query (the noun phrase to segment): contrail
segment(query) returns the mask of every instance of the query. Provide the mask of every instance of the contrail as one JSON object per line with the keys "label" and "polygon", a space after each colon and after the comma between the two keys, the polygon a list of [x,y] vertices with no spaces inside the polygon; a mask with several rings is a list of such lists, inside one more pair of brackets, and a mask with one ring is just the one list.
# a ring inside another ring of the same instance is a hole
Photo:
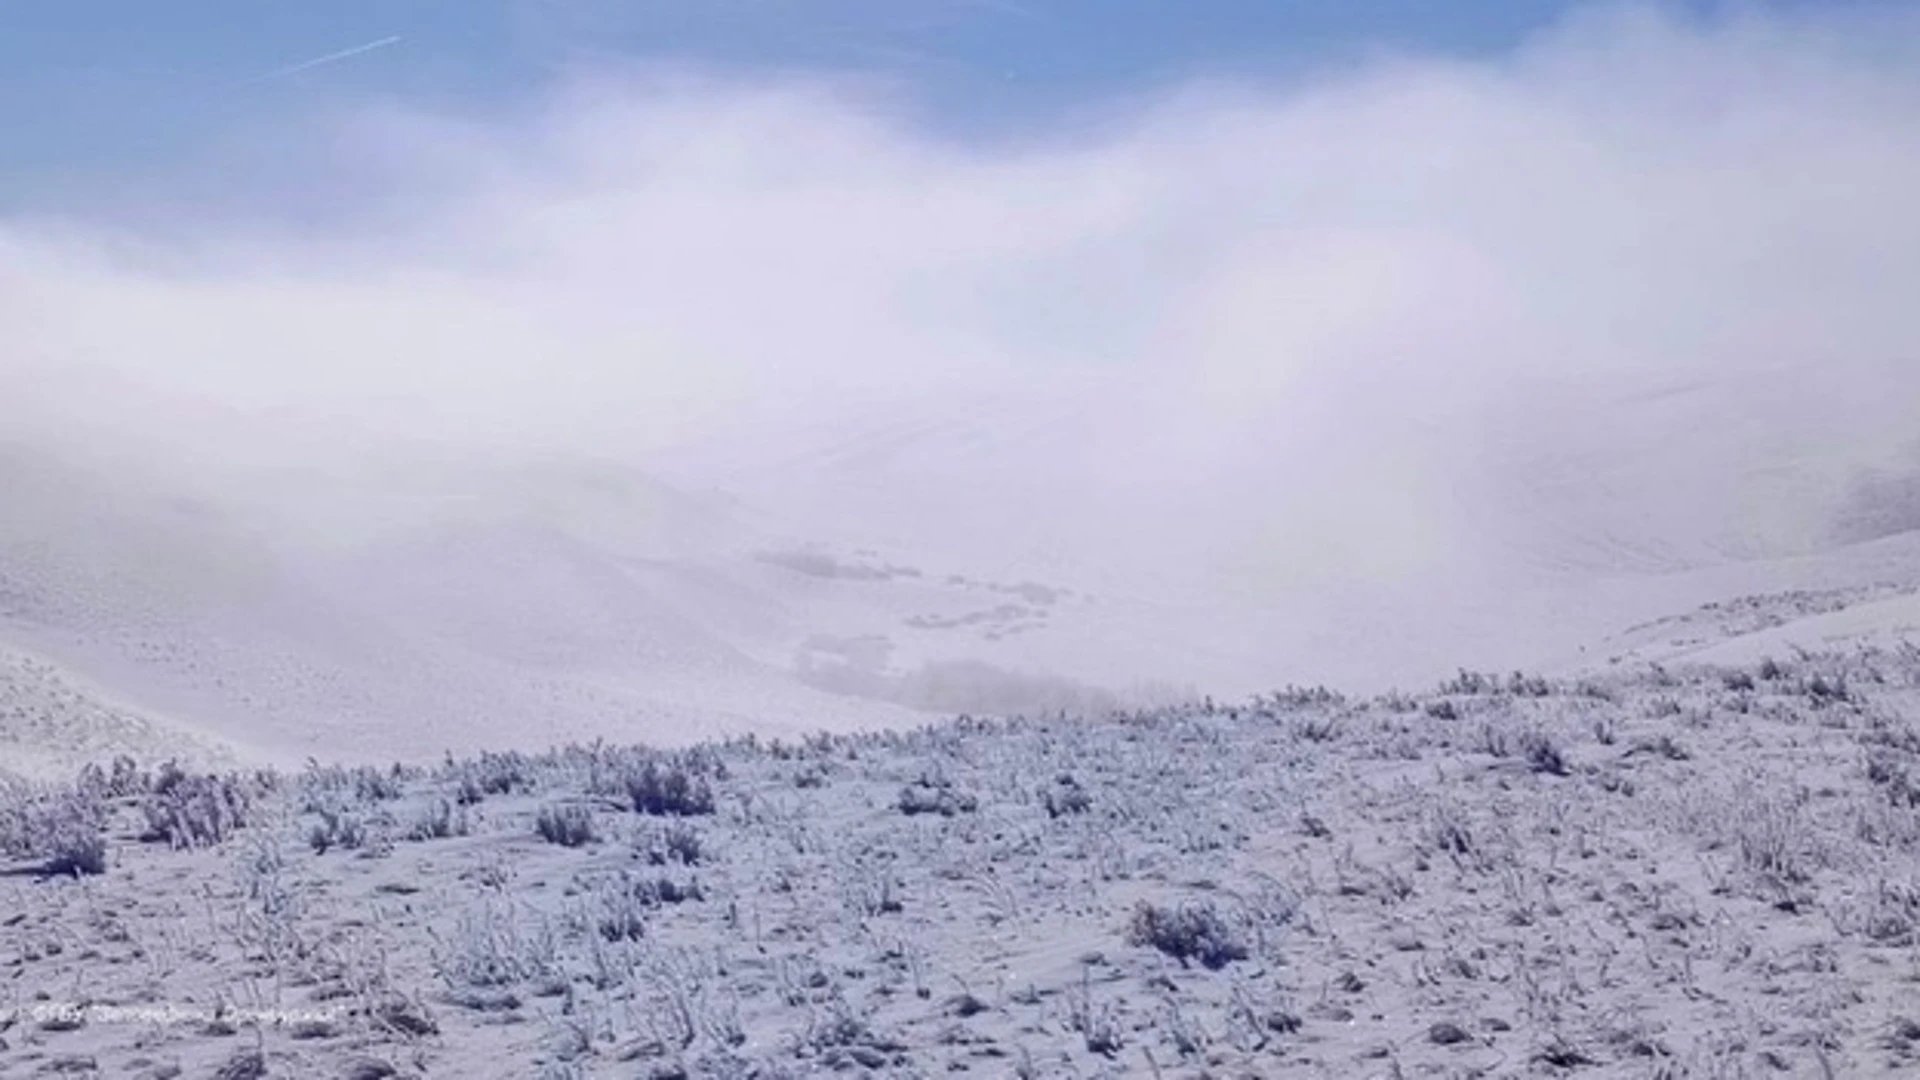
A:
{"label": "contrail", "polygon": [[317,57],[269,72],[249,81],[257,82],[284,77],[396,44],[403,40],[401,36],[394,35]]}

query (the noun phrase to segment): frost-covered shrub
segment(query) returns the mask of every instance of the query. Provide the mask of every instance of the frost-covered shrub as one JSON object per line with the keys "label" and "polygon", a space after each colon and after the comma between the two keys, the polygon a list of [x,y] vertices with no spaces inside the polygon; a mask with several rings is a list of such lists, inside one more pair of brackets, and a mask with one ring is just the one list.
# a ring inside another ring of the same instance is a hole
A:
{"label": "frost-covered shrub", "polygon": [[0,851],[12,857],[42,859],[44,873],[78,876],[104,873],[107,866],[107,847],[102,833],[107,819],[107,808],[100,793],[85,786],[19,795],[0,808]]}
{"label": "frost-covered shrub", "polygon": [[936,813],[944,817],[950,817],[962,813],[972,813],[978,810],[978,801],[973,795],[956,791],[949,787],[933,785],[923,780],[902,788],[896,800],[896,806],[902,812],[910,816],[926,813]]}
{"label": "frost-covered shrub", "polygon": [[675,821],[663,827],[652,825],[634,836],[634,851],[651,865],[663,866],[676,862],[686,866],[700,865],[706,857],[703,839],[699,831],[690,824],[683,821]]}
{"label": "frost-covered shrub", "polygon": [[82,768],[76,787],[105,798],[127,798],[143,793],[152,782],[152,777],[140,770],[136,761],[129,756],[119,755],[112,761],[110,771],[90,762]]}
{"label": "frost-covered shrub", "polygon": [[1553,737],[1542,731],[1529,731],[1520,737],[1521,747],[1533,772],[1561,776],[1567,775],[1569,768],[1559,744]]}
{"label": "frost-covered shrub", "polygon": [[1519,671],[1514,671],[1507,681],[1506,689],[1509,694],[1518,697],[1542,698],[1550,696],[1552,692],[1551,684],[1542,676],[1529,676]]}
{"label": "frost-covered shrub", "polygon": [[624,877],[612,887],[601,889],[594,921],[595,930],[602,939],[610,943],[639,940],[646,936],[645,903],[628,884]]}
{"label": "frost-covered shrub", "polygon": [[1616,697],[1615,692],[1602,684],[1589,680],[1583,680],[1574,687],[1574,693],[1580,697],[1592,700],[1606,702],[1613,702]]}
{"label": "frost-covered shrub", "polygon": [[585,807],[573,804],[542,807],[537,814],[536,829],[539,835],[548,842],[568,847],[578,847],[597,841],[598,837],[590,811]]}
{"label": "frost-covered shrub", "polygon": [[1343,695],[1324,686],[1302,687],[1290,684],[1282,690],[1274,692],[1271,696],[1272,703],[1279,709],[1296,709],[1319,706],[1336,706],[1344,704],[1346,699]]}
{"label": "frost-covered shrub", "polygon": [[840,875],[841,891],[848,908],[867,918],[899,912],[905,908],[899,879],[894,872],[861,858],[848,865]]}
{"label": "frost-covered shrub", "polygon": [[1174,908],[1142,901],[1135,909],[1129,929],[1128,943],[1138,946],[1150,946],[1178,960],[1185,966],[1195,959],[1208,969],[1217,969],[1231,962],[1248,958],[1250,950],[1244,939],[1210,903],[1190,904]]}
{"label": "frost-covered shrub", "polygon": [[1341,722],[1338,716],[1337,715],[1306,716],[1294,720],[1289,728],[1294,738],[1304,741],[1318,743],[1328,743],[1339,737],[1341,730]]}
{"label": "frost-covered shrub", "polygon": [[415,842],[469,835],[471,829],[471,823],[467,807],[463,804],[456,809],[450,801],[444,798],[435,798],[415,820],[406,833],[406,838]]}
{"label": "frost-covered shrub", "polygon": [[520,752],[497,753],[484,751],[475,759],[447,759],[437,772],[437,780],[454,788],[458,804],[471,806],[478,803],[488,796],[530,792],[535,788],[533,764]]}
{"label": "frost-covered shrub", "polygon": [[691,879],[683,884],[663,875],[636,881],[632,887],[632,895],[643,904],[650,907],[704,900],[705,892],[697,880]]}
{"label": "frost-covered shrub", "polygon": [[428,930],[434,944],[431,953],[436,972],[452,988],[502,988],[529,981],[545,983],[560,978],[558,943],[551,924],[539,915],[528,921],[518,917],[511,906],[488,902],[462,912],[448,934]]}
{"label": "frost-covered shrub", "polygon": [[1803,682],[1803,690],[1814,708],[1821,708],[1832,703],[1849,703],[1855,701],[1855,694],[1849,689],[1846,675],[1842,673],[1831,675],[1817,673]]}
{"label": "frost-covered shrub", "polygon": [[627,790],[635,812],[655,816],[695,816],[712,814],[715,810],[714,796],[708,781],[680,765],[664,767],[648,761],[628,778]]}
{"label": "frost-covered shrub", "polygon": [[598,879],[588,889],[588,900],[569,915],[568,924],[571,930],[581,933],[589,930],[608,943],[638,941],[648,934],[647,913],[662,906],[704,900],[705,893],[697,881],[680,882],[665,876],[646,877],[621,870],[614,875]]}
{"label": "frost-covered shrub", "polygon": [[365,845],[368,837],[366,825],[360,816],[336,807],[321,807],[318,812],[322,820],[309,830],[308,844],[316,854],[323,854],[331,848],[360,849]]}
{"label": "frost-covered shrub", "polygon": [[1763,878],[1786,884],[1802,884],[1809,881],[1822,856],[1817,848],[1820,838],[1798,805],[1788,800],[1745,793],[1728,801],[1723,829],[1729,833],[1742,864],[1750,871]]}
{"label": "frost-covered shrub", "polygon": [[1061,774],[1050,788],[1044,791],[1042,798],[1043,804],[1050,817],[1056,819],[1069,815],[1086,813],[1092,807],[1092,797],[1071,774]]}
{"label": "frost-covered shrub", "polygon": [[369,766],[362,766],[353,770],[352,776],[355,795],[361,802],[375,802],[397,800],[404,794],[404,780],[406,775],[403,767],[396,764],[389,770],[382,770]]}
{"label": "frost-covered shrub", "polygon": [[1498,694],[1501,688],[1501,681],[1494,675],[1460,669],[1456,677],[1441,684],[1440,693],[1448,695],[1472,696]]}
{"label": "frost-covered shrub", "polygon": [[48,874],[78,876],[105,874],[108,865],[106,841],[98,832],[77,830],[60,836],[52,843],[44,868]]}
{"label": "frost-covered shrub", "polygon": [[396,764],[387,769],[365,766],[323,765],[309,757],[306,767],[296,780],[302,807],[306,812],[315,812],[322,805],[362,805],[396,800],[404,796],[406,782],[412,774],[406,767]]}
{"label": "frost-covered shrub", "polygon": [[142,840],[167,842],[174,849],[216,846],[248,823],[255,798],[240,777],[188,774],[170,761],[162,765],[141,805],[149,827]]}
{"label": "frost-covered shrub", "polygon": [[535,787],[534,770],[523,754],[518,752],[496,753],[482,752],[479,761],[479,779],[482,790],[489,794],[510,794],[516,792],[529,792]]}
{"label": "frost-covered shrub", "polygon": [[1507,727],[1488,722],[1481,724],[1476,732],[1472,748],[1491,757],[1504,759],[1512,756],[1514,750],[1512,734]]}
{"label": "frost-covered shrub", "polygon": [[1904,808],[1920,808],[1920,785],[1914,782],[1904,761],[1884,751],[1870,753],[1866,766],[1866,774],[1869,781],[1881,788],[1893,806]]}

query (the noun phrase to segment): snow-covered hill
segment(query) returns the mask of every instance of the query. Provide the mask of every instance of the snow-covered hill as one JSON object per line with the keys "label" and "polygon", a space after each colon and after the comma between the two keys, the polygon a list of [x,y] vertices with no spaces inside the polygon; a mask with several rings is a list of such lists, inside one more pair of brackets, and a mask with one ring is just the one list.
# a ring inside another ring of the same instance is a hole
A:
{"label": "snow-covered hill", "polygon": [[945,713],[1094,709],[1208,693],[1237,698],[1299,680],[1370,692],[1432,683],[1470,656],[1485,667],[1569,672],[1646,651],[1634,628],[1740,597],[1807,591],[1839,594],[1920,581],[1920,535],[1910,531],[1897,404],[1877,403],[1859,371],[1839,390],[1806,371],[1757,383],[1535,383],[1499,400],[1412,417],[1312,390],[1276,416],[1233,416],[1148,383],[1086,375],[870,400],[718,435],[636,464],[443,445],[372,444],[351,455],[148,471],[111,457],[15,448],[0,458],[0,638],[161,715],[189,717],[257,756],[432,759],[445,751],[604,737],[673,744],[721,734],[898,725]]}

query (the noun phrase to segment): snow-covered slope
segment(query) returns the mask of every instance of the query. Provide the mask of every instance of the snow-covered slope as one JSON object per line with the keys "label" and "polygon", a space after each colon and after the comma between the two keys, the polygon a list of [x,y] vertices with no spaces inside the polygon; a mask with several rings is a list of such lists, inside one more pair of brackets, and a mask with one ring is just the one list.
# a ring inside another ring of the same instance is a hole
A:
{"label": "snow-covered slope", "polygon": [[1920,580],[1911,511],[1885,505],[1914,472],[1904,444],[1913,403],[1886,392],[1884,373],[1832,364],[1754,377],[1678,380],[1657,375],[1562,378],[1548,373],[1467,406],[1438,395],[1431,410],[1307,383],[1286,398],[1236,411],[1166,386],[1090,375],[903,400],[864,402],[790,428],[771,423],[695,449],[662,465],[666,476],[726,489],[804,533],[920,565],[962,566],[999,579],[1039,579],[1085,600],[1086,620],[1056,615],[1006,647],[968,641],[968,648],[1104,684],[1136,672],[1236,695],[1299,679],[1371,690],[1440,678],[1465,660],[1508,666],[1579,666],[1599,641],[1642,623],[1733,596]]}
{"label": "snow-covered slope", "polygon": [[685,494],[631,469],[591,462],[510,460],[401,447],[358,468],[232,470],[188,489],[39,454],[17,453],[8,480],[15,498],[0,559],[0,637],[166,714],[196,717],[246,755],[293,763],[303,758],[432,758],[445,751],[603,737],[674,744],[736,731],[783,734],[917,722],[933,712],[1104,707],[1118,700],[1103,689],[1054,677],[1006,649],[985,657],[954,644],[1007,642],[1089,603],[1041,582],[995,580],[892,563],[873,553],[824,547],[753,523],[723,498]]}
{"label": "snow-covered slope", "polygon": [[0,647],[0,779],[70,780],[85,763],[102,764],[123,753],[145,761],[172,756],[191,766],[209,768],[234,765],[236,755],[221,740],[177,719],[155,717],[114,700],[105,690],[86,684],[45,659]]}
{"label": "snow-covered slope", "polygon": [[1514,386],[1510,399],[1412,416],[1306,385],[1273,416],[1093,374],[811,408],[634,465],[423,445],[381,445],[305,467],[235,461],[163,478],[109,462],[16,449],[0,458],[0,637],[165,715],[191,717],[250,751],[276,757],[434,757],[446,750],[605,737],[675,743],[738,730],[779,733],[912,722],[930,713],[1088,709],[1202,692],[1236,698],[1295,681],[1366,691],[1432,683],[1462,665],[1564,671],[1659,651],[1641,626],[1733,597],[1920,583],[1920,534],[1908,532],[1895,406],[1874,401],[1861,372],[1838,391],[1802,372],[1762,382]]}

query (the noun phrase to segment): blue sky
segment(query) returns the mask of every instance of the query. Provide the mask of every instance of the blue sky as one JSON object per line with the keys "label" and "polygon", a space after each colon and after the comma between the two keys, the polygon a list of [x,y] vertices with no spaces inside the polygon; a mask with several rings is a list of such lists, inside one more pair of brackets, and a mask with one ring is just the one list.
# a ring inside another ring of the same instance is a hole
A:
{"label": "blue sky", "polygon": [[[891,77],[929,125],[985,136],[1072,121],[1077,114],[1200,73],[1274,78],[1335,65],[1381,50],[1474,55],[1505,50],[1567,14],[1567,0],[597,0],[330,0],[326,2],[62,0],[4,5],[0,18],[0,212],[85,206],[124,201],[132,173],[147,198],[214,192],[219,151],[250,147],[257,158],[294,144],[315,115],[361,100],[480,112],[533,98],[570,71],[664,61],[750,74],[808,71],[856,72]],[[1798,0],[1685,0],[1664,7],[1699,14],[1738,8],[1806,6]],[[382,42],[387,43],[327,62],[312,61]]]}

